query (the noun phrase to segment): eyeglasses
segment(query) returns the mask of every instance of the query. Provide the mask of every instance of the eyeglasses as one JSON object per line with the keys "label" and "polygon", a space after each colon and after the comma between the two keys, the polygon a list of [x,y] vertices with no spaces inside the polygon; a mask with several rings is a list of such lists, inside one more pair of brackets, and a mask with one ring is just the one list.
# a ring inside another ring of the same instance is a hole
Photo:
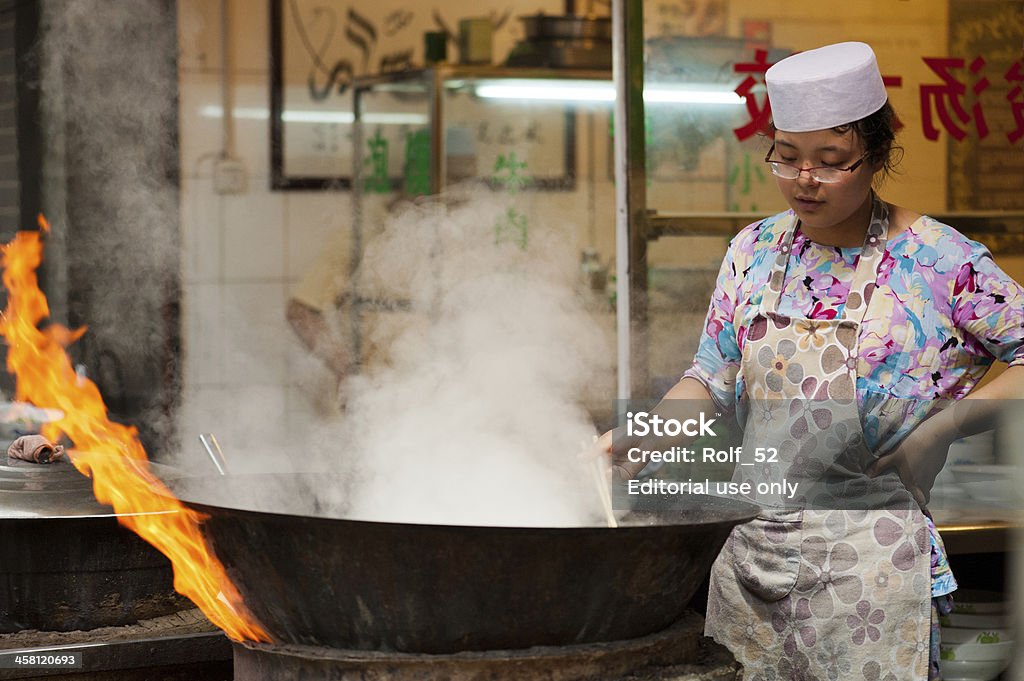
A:
{"label": "eyeglasses", "polygon": [[766,155],[764,161],[768,163],[773,174],[781,178],[789,180],[796,180],[805,170],[813,180],[820,183],[836,183],[841,181],[846,177],[845,173],[852,173],[863,163],[867,155],[865,154],[853,164],[846,168],[840,168],[829,166],[820,166],[809,168],[802,168],[776,160],[770,158],[775,149],[774,143]]}

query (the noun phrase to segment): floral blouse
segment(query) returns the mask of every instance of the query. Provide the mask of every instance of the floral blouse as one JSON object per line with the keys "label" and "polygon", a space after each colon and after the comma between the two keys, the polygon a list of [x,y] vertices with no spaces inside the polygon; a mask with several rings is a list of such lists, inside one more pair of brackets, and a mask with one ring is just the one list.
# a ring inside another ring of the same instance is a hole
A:
{"label": "floral blouse", "polygon": [[[866,444],[880,456],[893,448],[934,409],[967,395],[995,360],[1024,366],[1024,289],[996,265],[987,249],[948,226],[924,215],[906,230],[888,240],[872,297],[860,331],[856,389]],[[693,365],[684,375],[704,382],[719,406],[726,411],[743,402],[745,387],[737,375],[747,332],[760,307],[763,292],[782,240],[787,211],[748,226],[732,240],[720,270]],[[842,313],[861,249],[819,245],[798,231],[794,238],[778,313],[806,319],[831,319]],[[956,588],[937,532],[929,519],[933,558],[933,597],[948,593]]]}
{"label": "floral blouse", "polygon": [[[996,265],[987,249],[948,226],[924,215],[906,230],[888,240],[875,288],[860,331],[856,389],[867,445],[880,455],[894,448],[932,409],[968,394],[995,360],[1024,365],[1024,289]],[[786,211],[745,227],[732,241],[721,267],[693,365],[685,374],[705,384],[720,407],[728,410],[744,396],[745,386],[736,376],[747,331],[758,312],[763,291],[784,234]],[[778,312],[784,315],[810,319],[831,319],[842,313],[861,249],[818,245],[798,231],[795,235]]]}

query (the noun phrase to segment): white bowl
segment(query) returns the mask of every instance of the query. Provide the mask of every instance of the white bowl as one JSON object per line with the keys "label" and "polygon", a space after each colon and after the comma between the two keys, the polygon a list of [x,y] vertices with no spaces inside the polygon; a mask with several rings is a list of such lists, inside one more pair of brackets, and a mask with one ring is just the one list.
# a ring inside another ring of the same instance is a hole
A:
{"label": "white bowl", "polygon": [[964,614],[953,612],[947,615],[941,615],[939,619],[941,627],[955,627],[972,629],[999,630],[1011,630],[1012,628],[1006,616],[999,614]]}
{"label": "white bowl", "polygon": [[988,431],[954,441],[949,448],[947,458],[947,465],[976,464],[992,464],[996,461],[994,446],[994,431]]}
{"label": "white bowl", "polygon": [[982,644],[976,643],[947,643],[943,641],[940,645],[940,660],[945,661],[950,660],[973,661],[1008,661],[1012,658],[1014,650],[1014,641]]}
{"label": "white bowl", "polygon": [[1005,594],[993,591],[966,589],[957,589],[953,594],[953,612],[963,614],[1001,614],[1007,612],[1010,606],[1010,601]]}
{"label": "white bowl", "polygon": [[950,470],[958,485],[975,501],[1005,505],[1018,504],[1024,500],[1016,483],[1017,467],[1009,465],[994,465],[958,465],[950,466]]}
{"label": "white bowl", "polygon": [[939,665],[944,681],[990,681],[996,677],[1009,666],[1009,661],[976,661],[940,660]]}
{"label": "white bowl", "polygon": [[985,645],[991,645],[1014,641],[1013,630],[1007,628],[982,628],[984,629],[951,627],[941,626],[941,642],[950,644],[969,643]]}
{"label": "white bowl", "polygon": [[968,495],[966,491],[954,480],[952,474],[946,468],[948,478],[944,480],[937,479],[930,493],[930,506],[934,509],[961,508],[972,505],[974,503]]}

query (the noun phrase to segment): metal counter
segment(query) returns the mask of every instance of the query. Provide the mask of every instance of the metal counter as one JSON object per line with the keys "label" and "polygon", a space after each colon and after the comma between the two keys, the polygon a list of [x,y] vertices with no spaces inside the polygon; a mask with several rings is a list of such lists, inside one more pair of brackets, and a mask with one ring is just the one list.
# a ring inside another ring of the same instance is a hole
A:
{"label": "metal counter", "polygon": [[962,508],[937,510],[933,511],[933,518],[939,531],[948,554],[1006,553],[1012,550],[1018,540],[1017,534],[1024,525],[1024,510],[998,507],[964,507]]}

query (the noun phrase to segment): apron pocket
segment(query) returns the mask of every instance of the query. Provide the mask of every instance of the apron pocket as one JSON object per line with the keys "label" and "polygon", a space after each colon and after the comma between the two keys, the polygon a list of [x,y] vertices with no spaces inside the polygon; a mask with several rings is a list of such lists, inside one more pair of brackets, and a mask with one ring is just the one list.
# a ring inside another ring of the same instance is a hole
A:
{"label": "apron pocket", "polygon": [[739,582],[748,590],[763,600],[770,602],[782,599],[792,591],[796,583],[800,568],[803,512],[799,510],[784,510],[776,511],[764,510],[756,518],[735,528],[730,542],[733,554],[733,568]]}

